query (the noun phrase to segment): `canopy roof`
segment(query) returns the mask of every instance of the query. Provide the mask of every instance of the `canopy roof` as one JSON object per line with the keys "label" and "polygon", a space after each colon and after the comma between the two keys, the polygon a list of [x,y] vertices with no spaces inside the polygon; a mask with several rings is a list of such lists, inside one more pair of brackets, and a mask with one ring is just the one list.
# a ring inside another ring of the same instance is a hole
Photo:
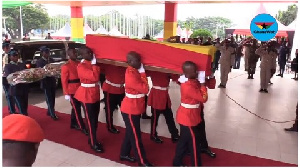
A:
{"label": "canopy roof", "polygon": [[292,29],[296,29],[296,25],[297,17],[293,22],[288,25],[288,28]]}
{"label": "canopy roof", "polygon": [[96,31],[96,33],[101,34],[109,35],[107,34],[109,34],[107,30],[101,25]]}
{"label": "canopy roof", "polygon": [[17,1],[13,0],[7,1],[9,0],[6,0],[2,1],[2,8],[12,8],[16,7],[23,6],[30,4],[32,4],[31,2],[23,1]]}
{"label": "canopy roof", "polygon": [[97,34],[87,25],[89,24],[85,24],[84,28],[84,32],[85,36],[88,34]]}
{"label": "canopy roof", "polygon": [[[260,5],[260,6],[254,15],[250,18],[245,21],[245,22],[233,27],[229,28],[226,29],[226,34],[236,34],[247,35],[251,35],[250,26],[251,21],[256,15],[264,13],[268,13],[263,4],[262,2]],[[278,31],[276,35],[276,36],[287,37],[289,31],[295,31],[295,29],[292,29],[286,26],[281,23],[276,19],[276,20],[278,24]]]}
{"label": "canopy roof", "polygon": [[[193,32],[192,30],[187,31],[186,28],[181,29],[181,27],[179,26],[177,28],[177,32],[176,34],[177,36],[181,36],[181,38],[189,38],[190,36]],[[154,38],[159,39],[163,39],[164,37],[164,29],[160,31]]]}
{"label": "canopy roof", "polygon": [[66,23],[65,26],[60,29],[56,32],[51,35],[53,37],[71,37],[71,27],[69,23]]}
{"label": "canopy roof", "polygon": [[[71,37],[71,27],[69,23],[66,23],[65,26],[60,29],[56,32],[50,35],[53,37]],[[86,37],[86,34],[95,34],[95,32],[87,25],[89,24],[85,24],[84,29],[84,33]]]}
{"label": "canopy roof", "polygon": [[[50,4],[54,4],[68,6],[114,6],[133,5],[138,5],[157,4],[163,4],[168,1],[164,0],[154,1],[68,1],[62,0],[50,1],[34,0],[30,0],[28,1],[33,3]],[[205,3],[257,3],[261,2],[266,3],[296,3],[299,1],[295,0],[209,0],[189,1],[175,1],[177,0],[171,2],[176,2],[182,4],[186,4]]]}
{"label": "canopy roof", "polygon": [[114,27],[113,29],[109,31],[109,35],[114,36],[125,37],[125,35],[124,35],[119,31],[118,31],[117,27]]}

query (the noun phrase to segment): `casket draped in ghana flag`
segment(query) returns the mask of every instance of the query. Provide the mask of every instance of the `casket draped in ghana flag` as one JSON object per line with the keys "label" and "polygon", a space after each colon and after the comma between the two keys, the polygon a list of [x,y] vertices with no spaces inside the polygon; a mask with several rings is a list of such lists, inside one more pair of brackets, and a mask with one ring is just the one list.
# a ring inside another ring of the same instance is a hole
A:
{"label": "casket draped in ghana flag", "polygon": [[197,64],[199,71],[206,71],[207,76],[211,74],[211,64],[214,58],[214,54],[216,50],[214,46],[202,46],[186,44],[182,44],[163,42],[159,42],[147,40],[134,39],[124,38],[102,35],[87,35],[86,40],[86,45],[93,50],[95,54],[97,59],[108,59],[116,61],[126,62],[126,56],[129,51],[134,51],[141,54],[143,65],[150,66],[162,68],[177,72],[178,74],[182,73],[182,64],[186,61],[192,61]]}

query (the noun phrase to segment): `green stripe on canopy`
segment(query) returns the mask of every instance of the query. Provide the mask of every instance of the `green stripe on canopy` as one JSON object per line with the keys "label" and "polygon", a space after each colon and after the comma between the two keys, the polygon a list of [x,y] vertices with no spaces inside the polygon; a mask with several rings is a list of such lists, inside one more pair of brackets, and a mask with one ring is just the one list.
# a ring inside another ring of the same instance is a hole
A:
{"label": "green stripe on canopy", "polygon": [[21,6],[25,6],[33,3],[25,1],[6,0],[3,0],[5,1],[2,1],[2,8],[12,8]]}

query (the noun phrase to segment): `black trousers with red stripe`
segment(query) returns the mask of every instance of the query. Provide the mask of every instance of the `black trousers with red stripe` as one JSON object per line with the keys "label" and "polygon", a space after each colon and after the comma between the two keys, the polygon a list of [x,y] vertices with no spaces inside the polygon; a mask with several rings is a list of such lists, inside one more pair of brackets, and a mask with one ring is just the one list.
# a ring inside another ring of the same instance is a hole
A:
{"label": "black trousers with red stripe", "polygon": [[145,150],[143,146],[141,136],[140,121],[141,115],[133,115],[127,114],[122,112],[123,119],[125,123],[126,128],[125,137],[122,144],[121,149],[120,155],[125,156],[131,155],[130,154],[131,149],[135,150],[134,151],[135,156],[141,164],[145,164],[148,163],[148,159],[147,161],[146,156]]}
{"label": "black trousers with red stripe", "polygon": [[145,116],[147,115],[147,108],[148,96],[146,94],[145,99],[145,111],[141,114]]}
{"label": "black trousers with red stripe", "polygon": [[100,101],[98,101],[94,103],[82,103],[83,109],[84,109],[87,121],[89,130],[89,137],[91,140],[91,145],[94,145],[98,143],[96,134],[98,125],[98,118],[100,110]]}
{"label": "black trousers with red stripe", "polygon": [[113,112],[121,106],[121,103],[125,96],[125,92],[124,94],[110,94],[112,93],[102,92],[104,93],[105,101],[105,108],[106,118],[107,128],[109,128],[109,129],[113,127]]}
{"label": "black trousers with red stripe", "polygon": [[201,149],[206,149],[208,148],[208,144],[206,136],[205,123],[204,115],[203,106],[202,108],[201,115],[201,119],[202,121],[197,126],[200,132],[200,139]]}
{"label": "black trousers with red stripe", "polygon": [[157,132],[156,129],[157,127],[160,114],[163,114],[165,118],[168,128],[168,129],[172,136],[174,136],[178,135],[178,129],[176,127],[173,115],[172,109],[168,108],[164,110],[158,110],[151,107],[152,116],[151,117],[151,136],[157,136]]}
{"label": "black trousers with red stripe", "polygon": [[175,156],[173,162],[173,166],[181,166],[183,165],[182,161],[185,156],[186,156],[186,152],[187,150],[191,151],[191,158],[192,166],[202,166],[201,158],[200,153],[200,134],[199,129],[195,126],[190,127],[186,126],[184,126],[180,124],[180,137],[178,142],[177,143],[176,151]]}
{"label": "black trousers with red stripe", "polygon": [[81,104],[75,97],[74,99],[74,95],[70,95],[71,99],[70,97],[71,108],[72,106],[71,115],[71,126],[73,126],[78,125],[80,129],[84,129],[86,128],[82,117],[81,108]]}

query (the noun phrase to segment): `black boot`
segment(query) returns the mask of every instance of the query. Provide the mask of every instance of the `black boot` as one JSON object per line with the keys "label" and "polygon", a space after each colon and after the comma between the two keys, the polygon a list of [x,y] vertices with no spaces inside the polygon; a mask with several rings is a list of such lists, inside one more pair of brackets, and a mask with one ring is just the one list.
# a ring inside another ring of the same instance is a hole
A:
{"label": "black boot", "polygon": [[147,163],[143,164],[139,163],[139,167],[154,167],[151,163]]}
{"label": "black boot", "polygon": [[156,143],[161,144],[163,143],[163,139],[162,141],[158,136],[150,136],[150,139]]}
{"label": "black boot", "polygon": [[207,149],[201,149],[201,153],[205,153],[206,154],[212,158],[215,158],[216,156],[216,154],[212,152],[209,148],[205,148]]}
{"label": "black boot", "polygon": [[87,129],[83,129],[81,130],[83,134],[88,135],[89,135],[89,131],[88,133]]}
{"label": "black boot", "polygon": [[55,121],[59,120],[58,119],[58,118],[55,113],[53,116],[51,114],[51,118]]}
{"label": "black boot", "polygon": [[173,143],[175,143],[179,140],[180,136],[178,134],[173,136],[172,134],[171,138]]}
{"label": "black boot", "polygon": [[128,155],[129,156],[124,156],[120,155],[120,159],[121,161],[125,161],[132,162],[132,163],[136,162],[136,158],[134,157],[132,157]]}
{"label": "black boot", "polygon": [[288,128],[283,129],[286,131],[297,132],[298,132],[298,128],[293,126],[294,127]]}
{"label": "black boot", "polygon": [[76,124],[70,126],[71,129],[80,130],[80,127]]}
{"label": "black boot", "polygon": [[94,144],[96,145],[91,146],[91,150],[92,149],[98,153],[103,153],[104,151],[103,146],[99,143]]}
{"label": "black boot", "polygon": [[119,130],[114,127],[110,127],[112,128],[108,128],[108,131],[114,134],[119,134],[121,132]]}

